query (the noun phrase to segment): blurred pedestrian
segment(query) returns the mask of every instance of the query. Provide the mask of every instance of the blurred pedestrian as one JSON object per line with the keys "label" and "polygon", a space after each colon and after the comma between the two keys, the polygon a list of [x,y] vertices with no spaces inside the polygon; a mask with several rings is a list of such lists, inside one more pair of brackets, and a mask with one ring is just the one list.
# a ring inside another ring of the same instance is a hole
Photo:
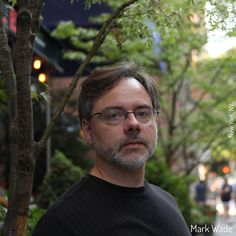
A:
{"label": "blurred pedestrian", "polygon": [[200,180],[198,184],[196,185],[196,189],[195,198],[198,203],[200,206],[204,206],[206,203],[207,189],[207,185],[205,181],[201,180]]}
{"label": "blurred pedestrian", "polygon": [[221,200],[223,205],[224,211],[224,213],[223,214],[225,218],[228,218],[229,214],[229,205],[232,195],[231,197],[232,193],[232,186],[228,184],[228,180],[225,176],[223,185],[221,189]]}

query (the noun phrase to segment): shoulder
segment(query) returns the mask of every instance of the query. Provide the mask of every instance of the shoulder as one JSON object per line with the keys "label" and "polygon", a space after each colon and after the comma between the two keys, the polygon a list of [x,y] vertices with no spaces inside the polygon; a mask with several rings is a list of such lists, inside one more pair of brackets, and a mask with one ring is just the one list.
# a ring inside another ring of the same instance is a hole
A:
{"label": "shoulder", "polygon": [[[89,187],[87,183],[88,182],[87,177],[83,177],[82,179],[77,182],[73,185],[64,193],[50,206],[46,212],[41,218],[39,222],[36,227],[37,230],[50,230],[54,230],[61,229],[62,232],[64,228],[70,229],[70,221],[80,216],[81,212],[84,212],[84,210],[87,206],[86,201],[86,196],[91,195],[89,192]],[[45,234],[40,234],[43,235]],[[57,234],[60,235],[62,234]]]}
{"label": "shoulder", "polygon": [[168,192],[153,184],[149,183],[147,183],[149,191],[151,197],[159,201],[165,202],[166,203],[176,208],[176,207],[178,208],[175,198],[169,193]]}
{"label": "shoulder", "polygon": [[157,194],[162,197],[165,197],[166,199],[166,197],[170,200],[174,200],[174,197],[169,193],[156,185],[149,183],[147,183],[147,184],[149,188],[153,193]]}
{"label": "shoulder", "polygon": [[60,219],[55,215],[49,214],[51,213],[46,213],[39,221],[34,230],[34,231],[32,235],[35,236],[48,236],[55,235],[59,236],[74,235],[71,231],[70,233],[70,228]]}
{"label": "shoulder", "polygon": [[149,199],[153,202],[153,208],[157,210],[156,211],[159,217],[163,219],[165,221],[167,225],[171,223],[172,227],[176,232],[184,230],[185,232],[184,234],[176,233],[176,235],[190,235],[185,233],[188,231],[187,226],[179,207],[176,202],[175,198],[169,193],[157,186],[152,184],[148,184],[148,195]]}
{"label": "shoulder", "polygon": [[86,176],[85,176],[82,178],[74,184],[56,200],[48,210],[48,211],[50,214],[57,213],[58,215],[60,214],[64,214],[68,209],[72,210],[75,205],[78,206],[77,202],[81,202],[83,203],[86,199],[89,194],[90,196],[91,190],[92,192],[92,187],[90,183],[89,178]]}

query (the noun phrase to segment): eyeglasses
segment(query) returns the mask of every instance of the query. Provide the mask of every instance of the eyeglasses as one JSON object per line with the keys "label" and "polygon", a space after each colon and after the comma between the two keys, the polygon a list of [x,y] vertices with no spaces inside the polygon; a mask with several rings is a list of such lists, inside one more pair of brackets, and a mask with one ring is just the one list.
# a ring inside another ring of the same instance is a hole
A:
{"label": "eyeglasses", "polygon": [[91,119],[95,116],[100,116],[100,117],[105,123],[113,125],[119,124],[122,121],[126,119],[127,119],[129,113],[133,113],[135,117],[139,122],[143,123],[147,123],[151,120],[155,118],[159,112],[154,109],[150,107],[141,107],[143,108],[138,108],[134,111],[132,111],[128,112],[121,108],[110,108],[106,109],[101,112],[96,113],[91,115],[90,119]]}

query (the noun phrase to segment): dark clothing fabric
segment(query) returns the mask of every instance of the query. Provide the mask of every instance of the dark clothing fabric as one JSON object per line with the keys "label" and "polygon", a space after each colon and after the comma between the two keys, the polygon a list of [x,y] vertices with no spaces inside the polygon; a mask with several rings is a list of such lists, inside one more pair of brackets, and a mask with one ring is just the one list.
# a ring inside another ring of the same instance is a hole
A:
{"label": "dark clothing fabric", "polygon": [[201,202],[205,202],[206,201],[206,197],[207,187],[205,183],[201,182],[196,186],[196,200]]}
{"label": "dark clothing fabric", "polygon": [[221,191],[221,201],[225,202],[229,202],[231,199],[232,190],[232,186],[231,186],[228,184],[224,184]]}
{"label": "dark clothing fabric", "polygon": [[55,202],[41,219],[35,229],[33,236],[50,236],[54,235],[61,236],[136,236],[191,236],[190,232],[179,210],[173,197],[158,187],[146,182],[144,187],[134,188],[123,187],[115,185],[98,178],[91,175],[87,175],[74,185]]}

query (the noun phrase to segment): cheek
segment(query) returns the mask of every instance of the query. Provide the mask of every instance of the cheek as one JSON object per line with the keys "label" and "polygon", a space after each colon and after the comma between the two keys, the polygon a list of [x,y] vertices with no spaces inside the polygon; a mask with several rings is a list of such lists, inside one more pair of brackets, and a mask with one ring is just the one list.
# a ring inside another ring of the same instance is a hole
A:
{"label": "cheek", "polygon": [[93,140],[97,142],[99,145],[104,146],[110,146],[114,144],[115,140],[119,139],[119,131],[114,129],[108,129],[107,127],[103,127],[98,130],[96,129],[94,129],[93,136]]}
{"label": "cheek", "polygon": [[157,125],[155,124],[151,124],[147,126],[145,130],[146,135],[151,139],[152,139],[156,140],[157,136]]}

